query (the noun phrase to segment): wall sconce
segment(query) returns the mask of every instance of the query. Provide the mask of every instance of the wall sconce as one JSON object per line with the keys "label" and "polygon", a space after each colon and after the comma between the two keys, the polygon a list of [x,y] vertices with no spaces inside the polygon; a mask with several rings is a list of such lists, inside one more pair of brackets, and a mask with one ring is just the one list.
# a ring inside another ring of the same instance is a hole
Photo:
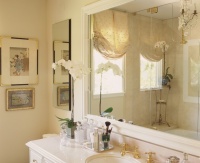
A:
{"label": "wall sconce", "polygon": [[187,36],[191,29],[196,25],[198,18],[198,14],[196,8],[196,4],[194,4],[194,10],[192,13],[190,9],[192,5],[192,0],[181,0],[181,15],[178,17],[179,21],[179,25],[178,29],[182,31],[182,39],[180,43],[182,44],[186,44],[188,42],[185,40],[185,36]]}

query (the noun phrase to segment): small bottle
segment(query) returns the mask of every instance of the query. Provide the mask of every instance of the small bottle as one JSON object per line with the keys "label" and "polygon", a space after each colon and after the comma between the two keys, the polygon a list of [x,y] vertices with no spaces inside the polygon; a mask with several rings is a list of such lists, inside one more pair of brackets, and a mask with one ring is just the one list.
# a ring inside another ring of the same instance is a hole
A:
{"label": "small bottle", "polygon": [[98,133],[99,133],[99,147],[101,150],[103,146],[102,137],[102,136],[104,132],[104,126],[102,125]]}
{"label": "small bottle", "polygon": [[89,127],[87,129],[87,141],[90,142],[91,142],[90,132],[91,133],[95,132],[94,131],[93,128],[94,128],[92,123],[89,123]]}
{"label": "small bottle", "polygon": [[189,163],[188,156],[188,154],[186,153],[184,153],[184,158],[181,163]]}
{"label": "small bottle", "polygon": [[95,128],[94,131],[94,135],[93,133],[94,137],[94,140],[93,145],[94,151],[98,152],[99,150],[99,137],[98,128]]}
{"label": "small bottle", "polygon": [[79,144],[83,144],[85,139],[85,133],[82,125],[80,126],[79,137]]}
{"label": "small bottle", "polygon": [[78,122],[77,124],[77,128],[74,132],[75,136],[75,142],[78,143],[79,143],[79,139],[80,131],[80,126]]}
{"label": "small bottle", "polygon": [[86,119],[82,122],[82,128],[84,132],[84,139],[83,137],[84,141],[87,140],[87,130],[89,127],[89,125]]}

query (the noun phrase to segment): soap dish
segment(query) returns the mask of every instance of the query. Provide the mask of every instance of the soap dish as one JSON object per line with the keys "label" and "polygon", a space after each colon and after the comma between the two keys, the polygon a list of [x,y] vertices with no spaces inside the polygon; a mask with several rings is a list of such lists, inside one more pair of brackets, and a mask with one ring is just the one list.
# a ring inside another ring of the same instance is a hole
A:
{"label": "soap dish", "polygon": [[[109,144],[109,148],[103,149],[105,148],[99,147],[99,151],[97,152],[101,152],[113,149],[113,145]],[[85,143],[84,146],[85,148],[90,150],[93,151],[95,150],[92,148],[92,143]]]}

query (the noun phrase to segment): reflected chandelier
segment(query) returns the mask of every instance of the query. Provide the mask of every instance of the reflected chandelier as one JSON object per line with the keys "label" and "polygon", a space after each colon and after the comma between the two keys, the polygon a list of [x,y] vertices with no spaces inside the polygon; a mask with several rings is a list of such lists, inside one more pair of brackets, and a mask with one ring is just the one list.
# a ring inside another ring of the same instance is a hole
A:
{"label": "reflected chandelier", "polygon": [[185,36],[188,36],[188,34],[193,27],[197,24],[198,16],[198,14],[196,9],[196,5],[194,2],[194,8],[193,12],[191,12],[192,0],[181,0],[181,15],[178,17],[179,21],[179,25],[178,29],[182,31],[182,37],[181,44],[184,44],[188,42],[185,40]]}

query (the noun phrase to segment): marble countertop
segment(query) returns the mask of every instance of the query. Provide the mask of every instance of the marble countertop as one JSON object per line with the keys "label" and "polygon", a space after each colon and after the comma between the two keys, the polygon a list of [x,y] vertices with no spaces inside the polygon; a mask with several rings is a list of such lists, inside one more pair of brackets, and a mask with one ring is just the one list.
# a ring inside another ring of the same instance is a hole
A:
{"label": "marble countertop", "polygon": [[[113,149],[105,151],[98,153],[85,148],[83,145],[78,145],[80,144],[75,143],[73,139],[68,142],[66,146],[64,146],[60,145],[60,137],[58,136],[56,137],[51,137],[43,139],[35,140],[31,141],[25,144],[30,148],[30,149],[35,151],[41,155],[55,162],[56,163],[85,163],[85,160],[90,156],[102,153],[105,154],[114,154],[120,156],[120,148],[118,147],[114,147]],[[125,157],[132,159],[132,155],[131,157],[128,153]]]}

